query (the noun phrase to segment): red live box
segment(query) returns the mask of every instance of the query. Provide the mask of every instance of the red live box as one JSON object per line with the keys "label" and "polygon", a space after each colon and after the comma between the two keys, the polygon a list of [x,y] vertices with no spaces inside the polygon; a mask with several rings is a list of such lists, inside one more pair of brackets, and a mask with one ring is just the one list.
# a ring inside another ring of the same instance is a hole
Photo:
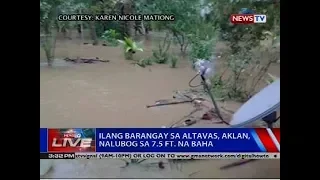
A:
{"label": "red live box", "polygon": [[77,128],[79,129],[48,129],[48,152],[96,152],[95,139],[94,135],[91,137],[85,137],[82,130],[82,129]]}

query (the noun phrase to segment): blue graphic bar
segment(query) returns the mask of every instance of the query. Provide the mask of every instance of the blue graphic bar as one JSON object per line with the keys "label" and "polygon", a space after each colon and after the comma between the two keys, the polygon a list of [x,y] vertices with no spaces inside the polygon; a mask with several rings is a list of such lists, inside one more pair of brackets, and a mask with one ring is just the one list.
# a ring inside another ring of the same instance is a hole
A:
{"label": "blue graphic bar", "polygon": [[99,152],[263,152],[257,141],[260,137],[253,136],[254,129],[240,128],[96,128],[96,151]]}
{"label": "blue graphic bar", "polygon": [[40,128],[40,152],[47,152],[47,146],[48,148],[47,143],[48,140],[47,135],[47,128]]}

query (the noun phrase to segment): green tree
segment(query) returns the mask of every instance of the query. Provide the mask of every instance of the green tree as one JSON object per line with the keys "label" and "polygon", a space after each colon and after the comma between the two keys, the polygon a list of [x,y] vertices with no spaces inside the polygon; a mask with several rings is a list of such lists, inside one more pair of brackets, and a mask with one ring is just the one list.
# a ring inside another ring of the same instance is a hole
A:
{"label": "green tree", "polygon": [[[228,98],[245,101],[255,93],[257,85],[263,80],[271,64],[276,62],[279,55],[278,48],[274,47],[276,39],[280,39],[280,2],[272,0],[268,1],[244,0],[235,0],[231,1],[219,0],[209,0],[213,5],[211,15],[213,23],[220,28],[222,37],[230,48],[229,54],[225,55],[226,57],[227,70],[231,71],[231,75],[227,78],[222,78],[224,73],[220,74],[219,78],[213,83],[215,91],[218,91],[216,87],[223,89],[224,93]],[[256,13],[267,15],[267,22],[264,24],[240,25],[235,25],[231,24],[229,19],[231,14],[239,13],[242,8],[247,8],[252,10]],[[272,43],[262,44],[267,39],[271,40]],[[223,81],[222,79],[227,79]]]}
{"label": "green tree", "polygon": [[192,30],[196,28],[194,23],[197,23],[199,19],[199,11],[200,5],[198,1],[190,0],[144,0],[137,2],[139,6],[139,12],[143,14],[161,14],[174,15],[175,20],[170,22],[152,22],[154,27],[153,29],[163,30],[167,30],[172,33],[176,40],[180,46],[181,53],[185,53],[188,44],[188,40],[187,36]]}
{"label": "green tree", "polygon": [[56,18],[59,7],[62,3],[62,1],[60,0],[41,0],[40,3],[40,29],[44,34],[45,35],[41,36],[43,38],[43,42],[42,46],[45,52],[47,59],[48,66],[51,67],[53,62],[55,49],[56,41],[56,36],[54,30],[55,29],[56,29],[57,22]]}

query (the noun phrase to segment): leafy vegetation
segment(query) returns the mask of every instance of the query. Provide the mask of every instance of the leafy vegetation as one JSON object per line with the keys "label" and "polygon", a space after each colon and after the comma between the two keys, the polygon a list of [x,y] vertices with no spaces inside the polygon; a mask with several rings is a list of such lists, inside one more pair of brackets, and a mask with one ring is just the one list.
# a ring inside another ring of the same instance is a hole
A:
{"label": "leafy vegetation", "polygon": [[178,57],[174,56],[172,56],[170,60],[170,67],[172,68],[176,68],[177,67]]}
{"label": "leafy vegetation", "polygon": [[166,33],[166,36],[163,41],[159,43],[158,48],[157,50],[153,50],[153,56],[155,60],[155,62],[159,64],[163,64],[167,63],[169,59],[169,55],[168,51],[171,45],[171,41],[169,33]]}
{"label": "leafy vegetation", "polygon": [[[89,29],[93,45],[99,45],[99,36],[109,46],[117,46],[120,42],[123,46],[126,59],[133,59],[133,54],[138,51],[143,51],[133,39],[137,31],[142,35],[146,35],[151,31],[159,31],[166,35],[153,50],[152,57],[142,59],[137,63],[143,67],[156,63],[161,64],[170,63],[170,67],[176,67],[179,58],[172,49],[177,46],[184,59],[188,59],[193,63],[199,59],[208,60],[213,60],[217,53],[222,54],[219,64],[220,71],[212,78],[212,90],[215,95],[223,98],[244,101],[251,97],[256,91],[259,84],[264,83],[269,69],[272,64],[280,62],[279,56],[280,28],[280,1],[276,0],[263,1],[247,0],[201,0],[197,1],[191,0],[126,0],[120,1],[112,0],[40,0],[40,30],[43,35],[43,41],[42,46],[46,53],[48,64],[51,65],[54,58],[54,52],[57,32],[63,32],[67,38],[69,30],[77,29],[82,38],[84,29]],[[122,14],[163,14],[174,15],[175,21],[109,21],[69,22],[59,22],[56,17],[60,14],[72,14],[105,14],[109,13]],[[231,14],[238,13],[246,8],[258,13],[267,15],[267,24],[238,25],[231,24],[229,19]],[[222,52],[216,52],[216,45],[218,41],[223,41],[229,49]]]}
{"label": "leafy vegetation", "polygon": [[56,18],[54,18],[58,15],[56,14],[56,10],[61,4],[61,2],[57,0],[58,1],[52,0],[48,0],[44,1],[40,1],[40,27],[42,27],[42,30],[44,34],[40,34],[40,38],[43,40],[42,46],[45,52],[47,58],[47,62],[49,66],[52,66],[53,61],[54,57],[54,52],[56,43],[56,39],[55,34],[52,30],[52,28],[56,27],[57,23]]}
{"label": "leafy vegetation", "polygon": [[[217,74],[213,81],[212,91],[217,92],[224,98],[234,99],[235,100],[244,101],[253,96],[257,89],[258,84],[262,83],[271,65],[279,61],[280,47],[279,49],[280,31],[280,1],[262,1],[240,0],[235,1],[211,0],[213,9],[211,16],[214,24],[221,32],[220,36],[226,43],[230,47],[229,51],[225,53],[224,63],[226,67],[221,74]],[[244,8],[252,9],[255,12],[267,15],[267,23],[263,24],[241,25],[234,25],[229,22],[229,15],[238,12]],[[226,71],[230,72],[230,74],[226,75]]]}
{"label": "leafy vegetation", "polygon": [[136,42],[131,39],[133,38],[128,37],[124,37],[124,40],[118,40],[119,43],[123,44],[124,52],[125,56],[127,60],[133,60],[133,54],[134,54],[138,51],[143,51],[143,49],[139,47],[138,46]]}
{"label": "leafy vegetation", "polygon": [[112,29],[108,29],[110,30],[107,30],[103,33],[101,37],[102,39],[103,41],[104,39],[105,44],[109,46],[116,46],[120,43],[117,41],[120,37],[120,32],[119,34],[116,30]]}
{"label": "leafy vegetation", "polygon": [[151,58],[147,58],[139,60],[136,64],[139,65],[139,66],[145,68],[143,67],[149,66],[153,64],[153,59]]}

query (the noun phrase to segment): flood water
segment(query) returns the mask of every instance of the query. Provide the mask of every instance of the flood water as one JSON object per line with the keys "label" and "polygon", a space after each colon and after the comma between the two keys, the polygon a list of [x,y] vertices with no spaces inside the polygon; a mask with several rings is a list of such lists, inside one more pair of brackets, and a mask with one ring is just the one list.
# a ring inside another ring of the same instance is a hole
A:
{"label": "flood water", "polygon": [[[158,127],[170,124],[173,120],[178,120],[193,109],[191,105],[180,105],[149,109],[144,106],[148,104],[153,104],[156,100],[172,98],[173,91],[189,89],[188,82],[195,74],[186,61],[180,60],[176,69],[171,68],[167,65],[155,65],[145,68],[133,65],[123,58],[122,49],[118,47],[111,47],[84,45],[70,41],[62,41],[57,43],[56,58],[75,57],[90,58],[97,57],[111,61],[109,63],[79,64],[68,67],[60,67],[54,68],[40,67],[40,126],[48,128],[77,127]],[[125,163],[120,160],[55,160],[53,168],[45,177],[50,178],[179,178],[280,178],[280,160],[261,160],[227,170],[221,171],[218,167],[234,162],[234,160],[206,160],[183,163],[180,168],[167,164],[165,169],[160,169],[147,163],[143,165],[133,165],[126,168],[121,168]],[[45,60],[45,54],[40,50],[40,59]],[[146,48],[144,54],[151,54],[151,49]],[[143,53],[137,53],[136,58],[141,57]]]}

